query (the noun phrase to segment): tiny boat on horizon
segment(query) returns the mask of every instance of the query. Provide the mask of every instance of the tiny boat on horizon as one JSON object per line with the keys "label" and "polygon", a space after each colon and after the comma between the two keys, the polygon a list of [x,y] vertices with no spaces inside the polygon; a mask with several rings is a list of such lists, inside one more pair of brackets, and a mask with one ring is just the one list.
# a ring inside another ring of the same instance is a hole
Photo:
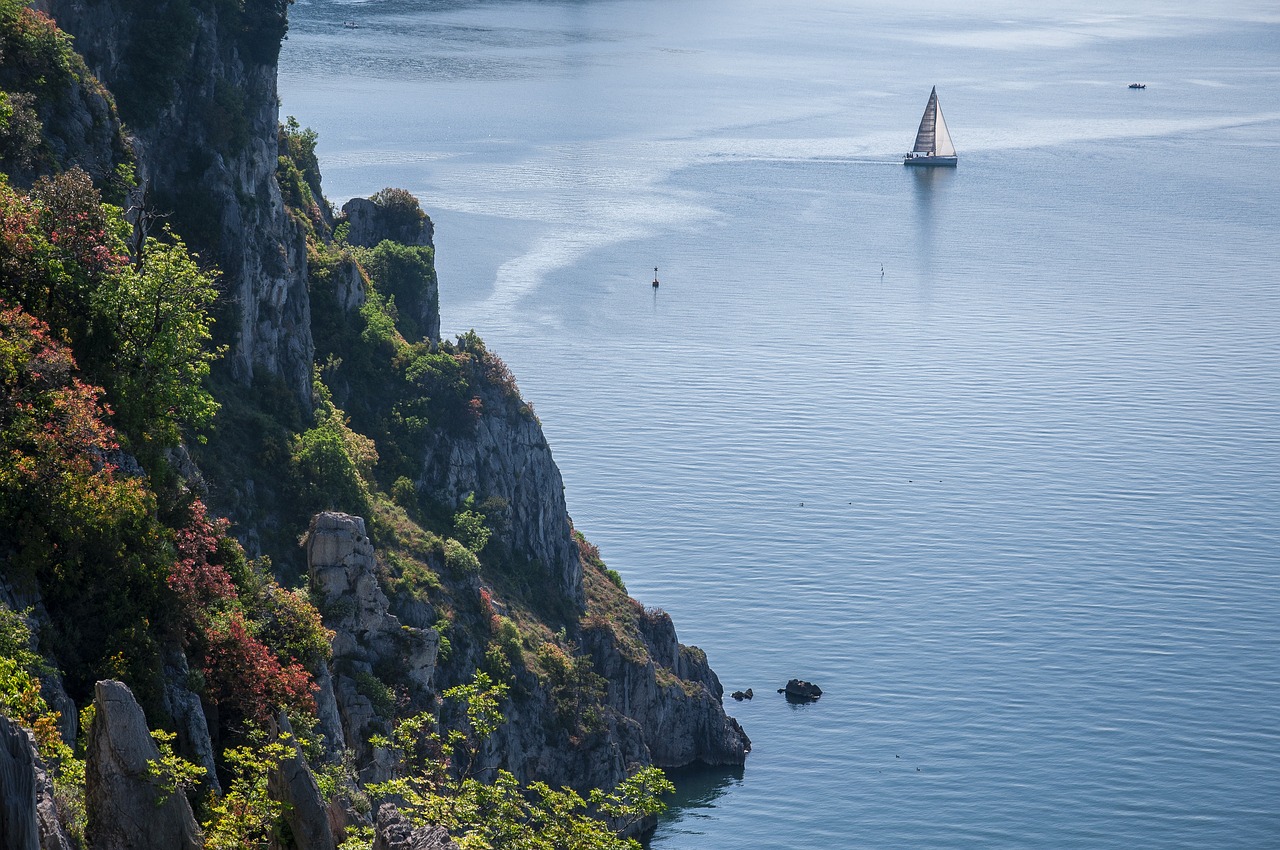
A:
{"label": "tiny boat on horizon", "polygon": [[932,90],[919,126],[913,150],[904,157],[904,165],[919,166],[956,166],[958,158],[940,107],[935,86]]}
{"label": "tiny boat on horizon", "polygon": [[1138,83],[1137,82],[1129,84],[1128,88],[1133,89],[1146,89],[1146,83]]}

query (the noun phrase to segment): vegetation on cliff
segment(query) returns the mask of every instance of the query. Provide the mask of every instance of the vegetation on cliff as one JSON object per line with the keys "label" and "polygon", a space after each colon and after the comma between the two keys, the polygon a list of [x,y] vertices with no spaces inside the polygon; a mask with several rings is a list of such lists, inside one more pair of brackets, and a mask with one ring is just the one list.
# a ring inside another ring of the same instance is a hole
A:
{"label": "vegetation on cliff", "polygon": [[[321,801],[344,818],[348,849],[367,845],[372,803],[395,800],[413,821],[445,824],[463,847],[630,847],[617,834],[652,816],[667,785],[651,764],[740,757],[749,743],[730,720],[726,742],[645,742],[646,728],[670,733],[668,703],[723,717],[718,683],[703,659],[677,646],[669,617],[638,604],[564,513],[559,478],[534,415],[506,366],[475,332],[440,340],[431,223],[409,192],[388,188],[340,215],[323,199],[314,133],[289,118],[271,137],[283,235],[304,245],[306,327],[295,329],[311,367],[310,393],[300,398],[283,371],[260,363],[247,375],[232,362],[243,341],[247,265],[219,272],[209,259],[228,257],[227,235],[209,224],[270,207],[270,197],[229,195],[234,211],[198,209],[199,169],[171,168],[171,181],[140,191],[132,172],[161,173],[155,162],[132,163],[113,101],[49,19],[10,0],[0,0],[0,709],[32,728],[55,779],[61,817],[74,842],[84,841],[84,744],[71,717],[90,716],[95,681],[112,677],[130,685],[157,736],[156,787],[194,800],[209,846],[289,845],[291,810],[274,784],[296,747]],[[117,93],[123,112],[144,127],[175,104],[175,65],[193,56],[194,28],[210,20],[255,63],[272,63],[284,25],[282,0],[183,0],[152,7],[120,0]],[[385,653],[355,661],[334,651],[358,638],[331,630],[349,621],[351,598],[324,599],[308,581],[308,563],[297,542],[316,513],[332,510],[365,516],[386,622],[405,624]],[[191,110],[209,158],[240,156],[252,111],[243,87],[220,79]],[[110,131],[72,145],[64,129],[100,115]],[[580,785],[555,791],[539,771]],[[171,42],[148,49],[167,26]],[[353,742],[354,728],[376,733]]]}

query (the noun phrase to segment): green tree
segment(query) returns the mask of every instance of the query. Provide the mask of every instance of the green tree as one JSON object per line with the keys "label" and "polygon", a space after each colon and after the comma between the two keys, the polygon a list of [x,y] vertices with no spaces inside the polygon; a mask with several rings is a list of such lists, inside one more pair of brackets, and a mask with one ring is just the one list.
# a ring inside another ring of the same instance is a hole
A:
{"label": "green tree", "polygon": [[268,848],[282,812],[282,804],[272,799],[268,790],[268,777],[290,753],[290,739],[285,737],[275,741],[265,742],[265,736],[258,732],[249,745],[226,749],[223,756],[233,775],[226,792],[210,805],[210,818],[203,823],[206,850],[247,850],[251,848]]}
{"label": "green tree", "polygon": [[471,683],[446,690],[444,697],[464,703],[467,727],[450,731],[443,737],[434,732],[430,715],[418,715],[400,722],[390,739],[377,742],[398,754],[401,776],[369,788],[372,797],[396,800],[413,823],[444,825],[463,850],[639,850],[639,842],[619,835],[644,819],[660,813],[665,807],[659,798],[675,788],[656,767],[642,768],[611,792],[593,790],[585,797],[568,788],[554,789],[540,781],[524,788],[508,770],[496,770],[491,781],[481,781],[479,758],[484,743],[503,722],[500,704],[508,689],[480,672]]}
{"label": "green tree", "polygon": [[163,448],[178,443],[182,424],[202,426],[210,421],[219,407],[205,383],[212,362],[221,352],[210,347],[212,323],[209,309],[217,296],[214,273],[203,271],[181,241],[167,232],[167,240],[147,239],[139,269],[129,266],[110,278],[97,293],[96,308],[116,330],[116,345],[112,360],[115,376],[112,395],[117,401],[117,418],[126,433],[138,436],[145,445]]}

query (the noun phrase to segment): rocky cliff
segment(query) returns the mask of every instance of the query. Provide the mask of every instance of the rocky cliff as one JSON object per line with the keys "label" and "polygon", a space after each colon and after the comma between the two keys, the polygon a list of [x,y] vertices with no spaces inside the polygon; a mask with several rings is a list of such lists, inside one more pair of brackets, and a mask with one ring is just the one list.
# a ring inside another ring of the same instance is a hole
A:
{"label": "rocky cliff", "polygon": [[277,377],[303,404],[309,404],[314,349],[307,291],[307,251],[302,228],[286,210],[276,178],[279,112],[275,77],[280,39],[285,33],[287,0],[251,0],[238,4],[202,1],[153,4],[119,0],[41,0],[37,4],[75,39],[75,47],[97,78],[113,92],[135,142],[140,189],[133,201],[153,217],[151,227],[169,223],[208,261],[217,262],[226,293],[219,334],[231,345],[227,362],[234,379],[247,384],[258,369]]}
{"label": "rocky cliff", "polygon": [[35,742],[30,733],[0,714],[0,846],[10,850],[70,850],[72,845],[58,820],[53,786],[46,767],[37,752]]}
{"label": "rocky cliff", "polygon": [[[608,789],[643,765],[742,764],[751,742],[722,706],[723,689],[700,649],[680,645],[670,617],[636,603],[570,523],[560,474],[539,423],[502,361],[474,333],[440,341],[432,223],[401,189],[348,203],[336,218],[320,194],[313,137],[278,122],[274,64],[284,25],[284,0],[172,0],[40,0],[87,59],[69,113],[105,125],[63,143],[45,171],[83,162],[101,186],[122,161],[120,125],[88,69],[108,83],[131,130],[140,185],[132,197],[134,227],[141,232],[169,226],[221,269],[220,332],[229,349],[219,387],[224,407],[207,447],[192,452],[202,469],[173,451],[165,469],[145,471],[130,457],[120,476],[167,487],[153,505],[159,566],[138,583],[162,614],[130,631],[153,674],[145,714],[122,682],[98,682],[95,719],[87,742],[89,831],[94,846],[199,847],[200,839],[183,795],[159,795],[145,771],[158,755],[146,722],[173,730],[179,753],[206,770],[205,789],[220,792],[229,776],[221,756],[251,722],[287,731],[289,719],[258,711],[236,686],[265,701],[261,669],[313,677],[314,707],[305,705],[307,750],[293,744],[272,781],[272,794],[289,803],[294,846],[328,849],[350,825],[370,824],[358,804],[362,786],[391,778],[396,766],[384,737],[413,712],[428,711],[446,728],[461,722],[440,694],[483,671],[510,687],[502,726],[485,745],[486,765],[506,768],[520,780]],[[231,517],[249,555],[269,553],[280,581],[304,580],[331,633],[331,654],[283,646],[303,632],[310,604],[276,586],[266,567],[218,538],[219,526],[185,510],[198,494]],[[0,784],[18,789],[14,833],[29,841],[25,762],[15,737],[7,745],[17,772]],[[76,709],[93,679],[72,699],[52,677],[45,697],[62,710],[62,738],[74,742]],[[422,841],[388,812],[384,842]],[[239,678],[222,681],[218,658],[241,652]],[[321,798],[308,759],[330,777],[327,802]],[[130,668],[119,652],[93,678]],[[346,797],[334,791],[332,776],[350,770]],[[10,609],[39,604],[8,595]]]}

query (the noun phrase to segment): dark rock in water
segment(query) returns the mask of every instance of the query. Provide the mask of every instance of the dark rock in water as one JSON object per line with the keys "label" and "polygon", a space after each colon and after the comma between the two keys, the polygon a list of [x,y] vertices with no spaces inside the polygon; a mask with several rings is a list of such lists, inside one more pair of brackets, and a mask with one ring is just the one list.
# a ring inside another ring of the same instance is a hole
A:
{"label": "dark rock in water", "polygon": [[732,698],[738,701],[747,700],[751,700],[753,697],[753,690],[749,688],[745,691],[736,691],[731,694]]}
{"label": "dark rock in water", "polygon": [[443,826],[427,826],[415,828],[393,804],[387,803],[381,806],[377,813],[375,838],[371,850],[457,850],[457,846],[450,838]]}
{"label": "dark rock in water", "polygon": [[815,701],[824,693],[818,686],[809,682],[797,679],[791,679],[783,689],[779,689],[779,693],[784,693],[788,702],[810,702]]}

